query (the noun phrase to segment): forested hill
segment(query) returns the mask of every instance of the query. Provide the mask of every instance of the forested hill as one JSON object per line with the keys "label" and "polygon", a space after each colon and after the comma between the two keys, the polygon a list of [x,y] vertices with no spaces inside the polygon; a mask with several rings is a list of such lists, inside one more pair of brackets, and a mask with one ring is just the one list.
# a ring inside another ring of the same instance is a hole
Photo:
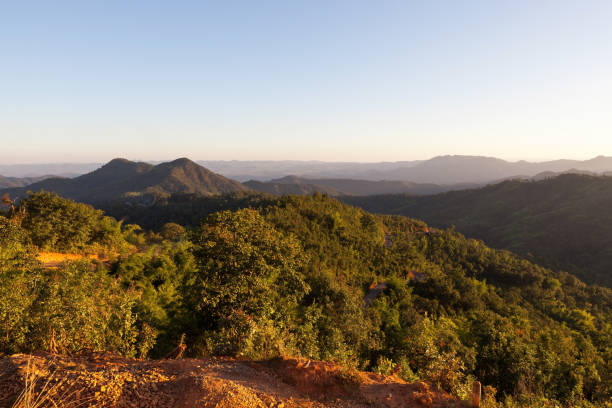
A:
{"label": "forested hill", "polygon": [[[252,180],[245,182],[242,184],[253,190],[262,193],[277,195],[309,195],[317,192],[327,194],[334,196],[342,195],[343,193],[335,188],[314,183],[309,180],[302,179],[295,177],[285,177],[283,182],[276,180],[267,181],[267,182]],[[291,181],[286,180],[291,178]]]}
{"label": "forested hill", "polygon": [[352,179],[323,178],[315,179],[292,176],[289,176],[278,179],[272,180],[268,182],[250,181],[243,183],[245,185],[254,190],[265,193],[276,194],[311,194],[315,192],[324,193],[334,196],[347,195],[372,195],[381,194],[404,193],[424,195],[425,194],[433,194],[446,191],[474,187],[478,185],[474,184],[439,185],[428,183],[416,183],[404,181],[380,180],[376,181]]}
{"label": "forested hill", "polygon": [[612,286],[612,177],[569,174],[538,181],[508,181],[478,189],[451,192],[437,195],[417,197],[404,195],[393,195],[362,197],[343,197],[344,201],[376,213],[399,214],[424,220],[434,226],[446,228],[452,226],[467,236],[482,239],[491,247],[508,249],[549,267],[569,271],[587,282]]}
{"label": "forested hill", "polygon": [[[602,406],[612,391],[609,363],[612,359],[612,290],[588,285],[568,274],[552,272],[505,251],[493,250],[453,231],[429,228],[425,223],[398,216],[377,216],[322,195],[300,197],[217,199],[215,209],[192,228],[166,223],[156,232],[139,230],[137,226],[123,224],[86,205],[43,193],[31,196],[0,220],[0,354],[48,349],[51,340],[60,351],[70,353],[85,347],[116,351],[128,356],[164,356],[185,333],[188,355],[232,355],[261,360],[281,355],[300,355],[312,359],[329,360],[381,373],[394,373],[409,381],[426,380],[465,399],[475,378],[484,383],[489,407]],[[43,270],[34,256],[40,249],[100,253],[107,259],[94,265],[87,261],[67,264],[53,271]],[[178,206],[168,206],[170,219]]]}
{"label": "forested hill", "polygon": [[205,196],[230,193],[250,190],[238,182],[226,178],[214,173],[186,158],[182,158],[173,161],[154,165],[122,159],[115,159],[94,171],[72,179],[66,178],[53,178],[44,180],[19,189],[2,190],[14,197],[24,196],[27,191],[51,191],[65,197],[88,203],[97,204],[116,200],[129,198],[131,202],[149,203],[156,197],[162,197],[178,193],[193,193]]}

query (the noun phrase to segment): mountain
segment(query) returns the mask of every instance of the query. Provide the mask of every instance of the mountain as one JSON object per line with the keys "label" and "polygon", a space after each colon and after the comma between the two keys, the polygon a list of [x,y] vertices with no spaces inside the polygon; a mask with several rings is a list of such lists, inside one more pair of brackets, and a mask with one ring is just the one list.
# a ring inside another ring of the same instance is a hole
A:
{"label": "mountain", "polygon": [[381,162],[373,163],[344,162],[302,161],[241,161],[233,160],[231,161],[199,161],[198,163],[224,176],[241,181],[255,180],[260,181],[267,181],[293,174],[309,178],[343,178],[377,180],[385,178],[376,175],[399,167],[408,168],[422,162],[420,161]]}
{"label": "mountain", "polygon": [[5,177],[0,175],[0,189],[9,188],[13,188],[24,187],[48,178],[55,177],[49,175],[45,176],[35,177],[25,177],[21,178],[13,177]]}
{"label": "mountain", "polygon": [[526,161],[510,162],[495,158],[476,156],[439,156],[423,162],[408,168],[398,168],[384,173],[384,179],[403,180],[408,180],[421,183],[425,182],[430,183],[448,184],[463,183],[485,183],[507,178],[512,178],[522,175],[526,177],[531,177],[544,172],[550,172],[561,173],[569,170],[599,173],[612,170],[612,157],[601,156],[587,161],[561,160],[535,163]]}
{"label": "mountain", "polygon": [[527,257],[549,267],[568,271],[588,282],[612,287],[612,177],[574,174],[566,174],[551,178],[542,178],[536,181],[511,180],[481,188],[420,197],[401,195],[391,195],[364,197],[340,197],[344,201],[378,213],[399,214],[424,220],[437,227],[455,226],[458,231],[468,236],[481,239],[493,247],[507,249]]}
{"label": "mountain", "polygon": [[14,196],[23,196],[26,191],[38,191],[43,190],[55,192],[61,196],[88,203],[108,202],[116,199],[129,197],[140,202],[149,202],[152,196],[166,196],[178,193],[187,193],[203,195],[214,195],[248,190],[248,188],[237,182],[216,174],[186,158],[182,158],[173,161],[156,165],[140,162],[134,162],[124,159],[115,159],[96,170],[73,179],[63,178],[51,178],[30,185],[26,188],[3,190]]}
{"label": "mountain", "polygon": [[220,174],[241,181],[251,180],[268,181],[292,174],[309,179],[331,178],[336,179],[355,179],[372,181],[383,180],[391,180],[408,181],[416,183],[431,183],[445,185],[466,183],[471,184],[481,184],[520,176],[531,177],[543,172],[563,172],[574,169],[596,173],[612,171],[612,157],[599,156],[589,160],[559,160],[540,162],[517,161],[513,162],[491,157],[446,155],[435,157],[430,160],[368,163],[301,161],[205,161],[200,163]]}
{"label": "mountain", "polygon": [[[599,156],[589,160],[559,160],[540,162],[517,161],[513,162],[491,157],[473,156],[453,156],[447,155],[424,160],[367,163],[349,162],[297,161],[292,160],[278,161],[214,161],[201,161],[197,163],[210,170],[225,177],[244,182],[252,180],[265,182],[292,175],[308,179],[347,179],[372,181],[385,180],[407,181],[415,183],[430,183],[442,185],[465,184],[484,184],[519,177],[529,178],[544,172],[562,173],[572,169],[597,173],[612,171],[612,157]],[[53,174],[66,177],[73,177],[90,172],[100,167],[98,163],[61,163],[59,164],[36,164],[0,165],[0,174],[13,177],[25,177]],[[262,188],[283,191],[288,187],[263,186]],[[162,162],[148,162],[153,165]]]}
{"label": "mountain", "polygon": [[377,181],[349,179],[313,179],[294,176],[287,176],[282,178],[264,182],[252,180],[243,184],[254,190],[261,192],[280,195],[285,194],[311,194],[315,192],[325,193],[333,196],[350,195],[358,196],[382,194],[405,193],[418,195],[433,194],[456,189],[462,189],[472,187],[476,187],[478,185],[462,185],[444,186],[427,183],[416,183],[404,181],[381,180]]}

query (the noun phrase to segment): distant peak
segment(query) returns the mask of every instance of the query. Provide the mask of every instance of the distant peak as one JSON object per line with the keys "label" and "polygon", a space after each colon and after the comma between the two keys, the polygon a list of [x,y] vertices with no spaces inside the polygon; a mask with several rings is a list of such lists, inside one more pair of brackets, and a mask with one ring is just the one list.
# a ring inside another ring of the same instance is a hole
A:
{"label": "distant peak", "polygon": [[134,163],[129,160],[124,158],[115,158],[108,162],[107,165],[117,164]]}
{"label": "distant peak", "polygon": [[184,158],[179,158],[169,162],[169,164],[178,165],[197,165],[195,162],[187,158],[183,157]]}
{"label": "distant peak", "polygon": [[140,162],[136,162],[123,158],[115,158],[104,165],[95,171],[95,173],[102,174],[106,174],[109,172],[135,172],[140,173],[146,171],[152,167],[151,165],[146,163]]}
{"label": "distant peak", "polygon": [[272,182],[285,183],[301,183],[303,179],[295,175],[289,175],[275,180],[271,180]]}
{"label": "distant peak", "polygon": [[435,162],[444,162],[473,161],[477,161],[481,162],[486,161],[490,162],[493,161],[500,162],[504,162],[505,160],[493,157],[485,156],[463,155],[445,155],[441,156],[436,156],[422,163]]}
{"label": "distant peak", "polygon": [[179,158],[174,160],[166,162],[161,163],[155,167],[162,169],[176,169],[180,168],[187,169],[205,169],[202,166],[187,158]]}
{"label": "distant peak", "polygon": [[137,165],[137,163],[124,158],[115,158],[102,166],[102,168],[108,169],[119,168],[126,168],[131,167]]}

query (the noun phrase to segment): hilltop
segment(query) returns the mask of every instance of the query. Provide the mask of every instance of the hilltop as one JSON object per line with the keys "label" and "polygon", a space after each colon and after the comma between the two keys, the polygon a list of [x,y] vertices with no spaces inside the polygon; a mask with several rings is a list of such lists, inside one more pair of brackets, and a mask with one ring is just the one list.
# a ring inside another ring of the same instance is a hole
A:
{"label": "hilltop", "polygon": [[465,235],[483,240],[489,245],[510,250],[549,267],[568,271],[588,282],[612,286],[612,213],[609,208],[612,203],[612,177],[580,174],[542,174],[533,180],[513,180],[477,189],[450,192],[436,195],[417,197],[402,195],[393,195],[362,197],[342,197],[344,201],[376,213],[398,214],[421,219],[435,226],[444,228],[452,226]]}
{"label": "hilltop", "polygon": [[35,192],[43,190],[54,192],[64,197],[87,203],[99,203],[111,201],[122,198],[128,198],[132,201],[147,203],[157,196],[166,196],[178,193],[192,193],[202,195],[214,195],[248,190],[248,188],[237,182],[216,174],[188,159],[182,158],[173,161],[154,165],[142,162],[134,162],[124,159],[115,159],[111,161],[94,171],[72,179],[66,178],[51,178],[30,185],[25,188],[4,190],[12,196],[23,196],[27,190]]}

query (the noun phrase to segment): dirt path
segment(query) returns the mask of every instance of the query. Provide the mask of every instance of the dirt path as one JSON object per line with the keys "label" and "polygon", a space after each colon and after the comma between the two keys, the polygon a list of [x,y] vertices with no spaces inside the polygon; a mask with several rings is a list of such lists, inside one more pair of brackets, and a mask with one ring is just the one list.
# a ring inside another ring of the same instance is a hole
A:
{"label": "dirt path", "polygon": [[92,254],[72,254],[68,253],[48,252],[39,252],[37,255],[37,259],[42,262],[45,268],[58,268],[63,264],[69,261],[77,261],[83,259],[88,259],[92,260],[105,261],[100,256]]}
{"label": "dirt path", "polygon": [[354,408],[377,407],[395,408],[406,407],[458,407],[463,405],[443,392],[434,391],[425,383],[406,384],[398,378],[347,370],[337,364],[295,359],[277,359],[264,362],[253,362],[219,358],[172,360],[131,360],[104,353],[90,353],[76,357],[59,356],[43,353],[33,355],[18,354],[0,360],[0,407],[13,407],[15,400],[24,388],[24,379],[28,376],[36,379],[32,394],[37,394],[42,389],[61,406],[138,408],[163,407],[192,408],[196,407],[215,408]]}

